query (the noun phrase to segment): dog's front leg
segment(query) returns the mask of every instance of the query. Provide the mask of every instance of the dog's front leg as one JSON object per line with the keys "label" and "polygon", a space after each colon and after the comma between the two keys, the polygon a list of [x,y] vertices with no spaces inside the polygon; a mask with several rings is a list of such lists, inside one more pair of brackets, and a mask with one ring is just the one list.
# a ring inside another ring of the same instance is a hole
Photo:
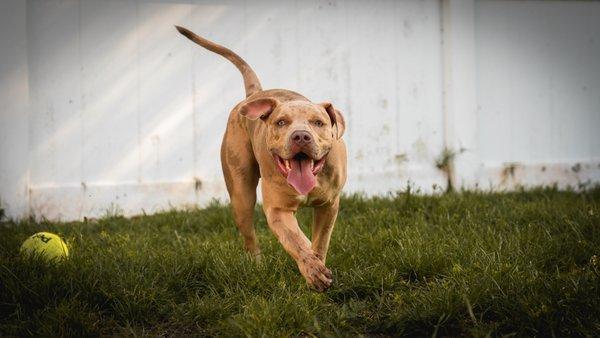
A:
{"label": "dog's front leg", "polygon": [[318,291],[323,291],[333,284],[331,272],[317,256],[313,251],[311,247],[311,243],[298,225],[296,218],[291,210],[285,210],[278,208],[271,208],[265,207],[265,212],[269,226],[284,248],[292,257],[296,262],[301,273],[309,284]]}

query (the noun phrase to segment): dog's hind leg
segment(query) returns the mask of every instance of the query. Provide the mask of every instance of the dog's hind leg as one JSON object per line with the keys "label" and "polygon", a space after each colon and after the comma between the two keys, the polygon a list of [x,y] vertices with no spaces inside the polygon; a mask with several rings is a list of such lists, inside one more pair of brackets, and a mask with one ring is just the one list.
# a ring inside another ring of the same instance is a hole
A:
{"label": "dog's hind leg", "polygon": [[[253,223],[253,217],[256,200],[256,189],[260,175],[258,165],[254,157],[251,146],[250,141],[247,136],[243,137],[239,135],[232,137],[230,128],[230,124],[223,140],[221,151],[221,155],[222,167],[231,203],[234,219],[239,230],[243,238],[245,249],[251,254],[257,258],[260,254],[260,250]],[[233,132],[238,132],[241,130],[233,130]]]}

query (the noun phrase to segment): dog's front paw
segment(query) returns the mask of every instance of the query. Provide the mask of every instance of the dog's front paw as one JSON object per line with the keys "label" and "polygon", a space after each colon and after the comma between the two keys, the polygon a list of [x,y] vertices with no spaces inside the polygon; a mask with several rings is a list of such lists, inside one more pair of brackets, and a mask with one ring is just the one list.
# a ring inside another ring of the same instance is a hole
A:
{"label": "dog's front paw", "polygon": [[316,291],[322,292],[331,286],[333,282],[333,277],[331,272],[324,264],[316,255],[311,253],[305,256],[299,260],[298,265],[299,269],[301,273],[304,277],[309,285],[313,287]]}

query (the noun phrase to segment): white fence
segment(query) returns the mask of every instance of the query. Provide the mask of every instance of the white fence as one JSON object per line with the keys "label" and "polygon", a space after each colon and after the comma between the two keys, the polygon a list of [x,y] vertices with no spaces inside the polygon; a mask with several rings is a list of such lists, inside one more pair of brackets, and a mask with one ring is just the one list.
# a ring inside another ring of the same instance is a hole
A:
{"label": "white fence", "polygon": [[435,165],[445,148],[457,152],[450,170],[452,180],[456,187],[509,189],[518,184],[533,185],[557,183],[561,186],[600,181],[600,24],[600,2],[443,0],[439,1],[137,1],[0,1],[0,200],[9,218],[32,216],[66,220],[100,216],[108,211],[129,215],[204,203],[213,198],[226,199],[218,153],[228,111],[244,97],[242,81],[236,69],[222,58],[190,43],[175,31],[173,24],[183,25],[238,52],[254,67],[265,88],[288,88],[302,93],[315,101],[331,101],[344,112],[349,126],[345,138],[349,148],[349,178],[346,190],[378,194],[401,189],[409,182],[426,192],[446,187],[446,174]]}

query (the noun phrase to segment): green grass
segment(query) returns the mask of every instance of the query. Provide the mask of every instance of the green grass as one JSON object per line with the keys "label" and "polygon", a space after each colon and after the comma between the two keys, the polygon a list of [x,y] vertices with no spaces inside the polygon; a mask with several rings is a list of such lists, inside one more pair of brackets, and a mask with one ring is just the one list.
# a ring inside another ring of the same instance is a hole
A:
{"label": "green grass", "polygon": [[[347,197],[343,200],[327,263],[334,273],[335,285],[323,295],[309,290],[293,262],[268,230],[262,212],[257,212],[257,226],[264,257],[260,265],[247,257],[227,207],[216,203],[202,210],[170,212],[130,219],[112,216],[92,222],[55,223],[43,222],[4,223],[0,228],[0,335],[62,336],[117,335],[173,335],[276,336],[299,335],[342,336],[354,335],[459,336],[511,335],[524,336],[597,336],[600,331],[600,188],[580,193],[543,189],[505,193],[469,192],[428,197],[403,192],[386,198]],[[19,244],[33,233],[44,229],[57,233],[67,240],[72,254],[71,259],[60,265],[47,265],[38,260],[19,257]],[[311,216],[308,209],[299,213],[300,224],[307,225]]]}

